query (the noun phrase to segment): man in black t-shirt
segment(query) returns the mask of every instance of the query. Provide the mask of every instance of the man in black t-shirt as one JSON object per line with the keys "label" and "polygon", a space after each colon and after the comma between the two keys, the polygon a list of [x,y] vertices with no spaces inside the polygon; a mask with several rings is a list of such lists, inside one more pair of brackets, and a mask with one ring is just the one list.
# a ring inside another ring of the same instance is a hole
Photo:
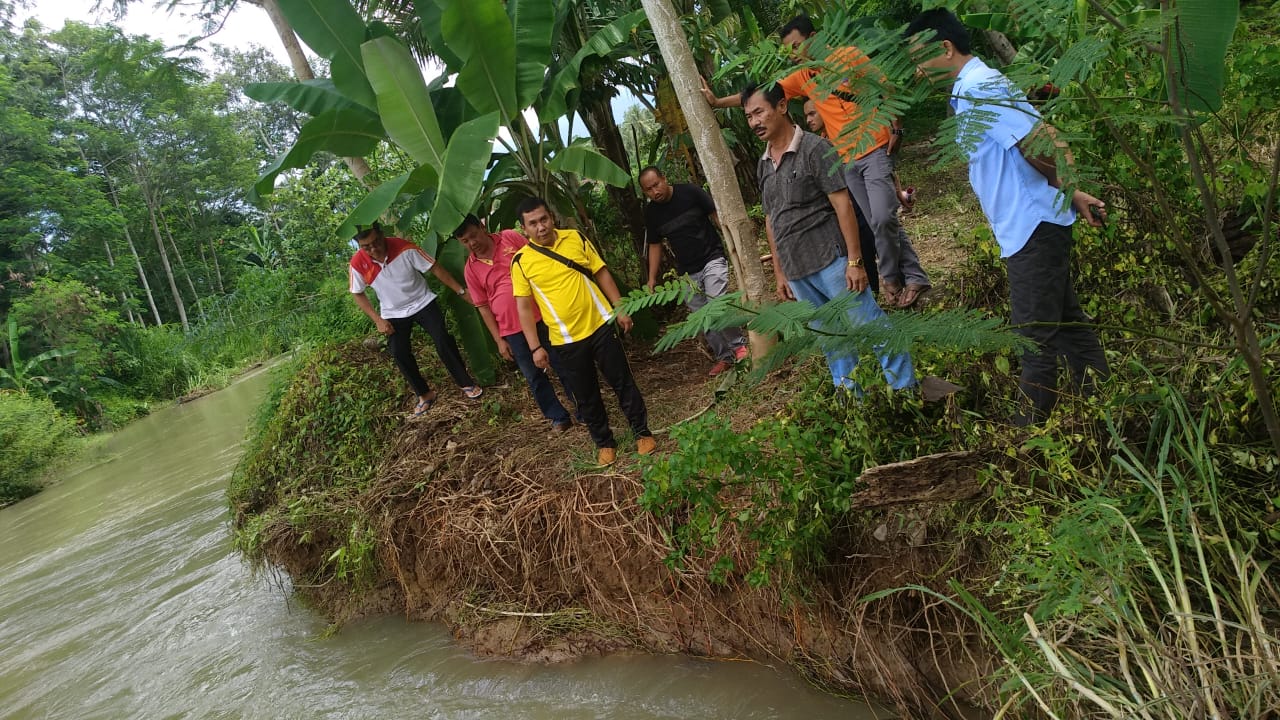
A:
{"label": "man in black t-shirt", "polygon": [[[688,275],[700,291],[686,303],[691,312],[705,305],[710,299],[725,294],[729,285],[728,266],[717,227],[718,220],[712,199],[707,192],[691,184],[670,185],[661,170],[653,165],[643,169],[639,176],[641,189],[650,200],[644,211],[649,247],[648,278],[647,286],[651,291],[657,283],[661,258],[660,246],[665,240],[675,257],[677,273]],[[705,339],[717,361],[707,374],[715,376],[731,368],[734,363],[745,358],[748,353],[742,327],[705,333]]]}

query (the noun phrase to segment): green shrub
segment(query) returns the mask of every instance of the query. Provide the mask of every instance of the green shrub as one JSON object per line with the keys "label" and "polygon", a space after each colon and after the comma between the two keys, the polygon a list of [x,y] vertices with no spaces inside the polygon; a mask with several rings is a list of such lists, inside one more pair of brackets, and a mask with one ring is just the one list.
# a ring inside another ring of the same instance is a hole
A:
{"label": "green shrub", "polygon": [[119,428],[137,418],[150,414],[150,406],[147,401],[120,394],[103,394],[96,398],[99,408],[99,426],[106,429]]}
{"label": "green shrub", "polygon": [[193,378],[202,371],[203,360],[190,350],[187,340],[180,330],[168,326],[141,328],[131,326],[122,331],[117,341],[120,349],[121,384],[128,386],[135,395],[142,398],[173,398],[185,393]]}
{"label": "green shrub", "polygon": [[4,391],[0,393],[0,505],[7,504],[39,492],[38,474],[59,455],[75,432],[75,424],[58,411],[51,401],[16,392]]}

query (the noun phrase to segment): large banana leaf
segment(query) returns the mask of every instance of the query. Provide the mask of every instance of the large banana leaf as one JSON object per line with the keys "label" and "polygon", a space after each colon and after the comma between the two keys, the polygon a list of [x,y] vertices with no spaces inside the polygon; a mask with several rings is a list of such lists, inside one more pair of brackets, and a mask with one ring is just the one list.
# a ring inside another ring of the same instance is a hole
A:
{"label": "large banana leaf", "polygon": [[463,66],[463,62],[446,43],[442,30],[443,16],[446,4],[449,0],[417,0],[415,5],[420,21],[419,27],[435,55],[444,63],[449,74],[459,72]]}
{"label": "large banana leaf", "polygon": [[436,191],[435,187],[430,187],[411,200],[400,212],[397,225],[401,227],[409,227],[417,216],[428,213],[435,204]]}
{"label": "large banana leaf", "polygon": [[485,171],[492,151],[492,143],[498,132],[499,120],[497,113],[491,113],[462,124],[451,137],[440,175],[441,180],[429,226],[443,235],[451,234],[475,205],[483,184]]}
{"label": "large banana leaf", "polygon": [[388,136],[419,164],[430,164],[440,172],[445,166],[445,144],[428,90],[420,69],[405,46],[395,39],[383,37],[368,41],[361,48],[369,78],[377,97],[377,106]]}
{"label": "large banana leaf", "polygon": [[480,113],[498,112],[502,121],[515,117],[520,109],[516,104],[515,70],[516,64],[515,39],[510,21],[500,0],[452,0],[444,10],[441,27],[446,43],[464,63],[455,83],[473,107]]}
{"label": "large banana leaf", "polygon": [[507,7],[515,37],[516,76],[515,83],[518,107],[523,108],[531,106],[537,98],[543,86],[547,67],[551,59],[553,34],[555,20],[554,3],[544,0],[509,0]]}
{"label": "large banana leaf", "polygon": [[565,67],[561,68],[546,91],[539,115],[540,122],[551,123],[568,113],[568,95],[573,89],[578,88],[582,62],[591,55],[606,56],[629,39],[631,32],[647,18],[643,10],[638,10],[620,17],[599,30],[588,40]]}
{"label": "large banana leaf", "polygon": [[572,173],[584,178],[594,179],[618,187],[625,187],[630,183],[631,179],[629,174],[615,163],[592,148],[582,145],[572,145],[559,151],[548,163],[548,167],[554,171]]}
{"label": "large banana leaf", "polygon": [[304,167],[316,152],[325,151],[344,157],[360,157],[372,152],[385,137],[385,132],[377,116],[362,108],[354,107],[329,111],[313,118],[303,125],[293,146],[274,161],[256,181],[249,195],[251,202],[273,191],[275,178],[284,170]]}
{"label": "large banana leaf", "polygon": [[1222,92],[1225,80],[1225,53],[1238,21],[1239,5],[1238,0],[1177,0],[1174,10],[1177,14],[1176,41],[1173,50],[1175,92],[1187,109],[1199,112],[1216,112],[1222,106]]}
{"label": "large banana leaf", "polygon": [[302,82],[271,82],[246,84],[243,93],[250,98],[265,103],[282,102],[294,109],[314,117],[330,110],[355,107],[355,103],[338,91],[331,79],[316,79]]}
{"label": "large banana leaf", "polygon": [[444,137],[450,137],[459,125],[468,120],[473,118],[477,115],[457,87],[443,85],[451,78],[443,75],[434,80],[428,85],[429,93],[441,132]]}
{"label": "large banana leaf", "polygon": [[371,109],[375,108],[374,94],[365,75],[360,47],[366,38],[366,27],[361,17],[347,0],[278,0],[281,10],[297,34],[320,55],[328,59],[333,80],[338,89],[351,100]]}
{"label": "large banana leaf", "polygon": [[354,234],[356,225],[368,225],[380,219],[402,194],[416,195],[430,188],[435,188],[438,183],[438,175],[431,165],[422,165],[414,170],[386,181],[370,191],[344,221],[337,231],[338,237],[346,237]]}

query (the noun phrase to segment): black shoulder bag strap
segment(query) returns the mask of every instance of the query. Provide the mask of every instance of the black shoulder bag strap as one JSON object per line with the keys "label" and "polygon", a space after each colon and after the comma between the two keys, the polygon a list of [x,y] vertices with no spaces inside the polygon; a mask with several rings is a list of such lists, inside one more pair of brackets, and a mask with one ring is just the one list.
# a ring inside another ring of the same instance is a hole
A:
{"label": "black shoulder bag strap", "polygon": [[530,249],[562,264],[569,268],[578,272],[585,276],[591,283],[597,283],[594,274],[581,264],[540,245],[535,242],[531,241],[525,246]]}

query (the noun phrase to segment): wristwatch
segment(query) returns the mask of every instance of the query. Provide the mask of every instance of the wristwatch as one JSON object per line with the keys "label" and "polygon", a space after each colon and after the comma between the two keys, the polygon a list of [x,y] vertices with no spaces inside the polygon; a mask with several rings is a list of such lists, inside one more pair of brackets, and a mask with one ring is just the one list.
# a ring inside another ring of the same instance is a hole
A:
{"label": "wristwatch", "polygon": [[891,128],[891,134],[897,136],[902,136],[904,131],[903,128]]}
{"label": "wristwatch", "polygon": [[859,257],[855,259],[850,259],[847,263],[848,267],[863,267],[863,257]]}

